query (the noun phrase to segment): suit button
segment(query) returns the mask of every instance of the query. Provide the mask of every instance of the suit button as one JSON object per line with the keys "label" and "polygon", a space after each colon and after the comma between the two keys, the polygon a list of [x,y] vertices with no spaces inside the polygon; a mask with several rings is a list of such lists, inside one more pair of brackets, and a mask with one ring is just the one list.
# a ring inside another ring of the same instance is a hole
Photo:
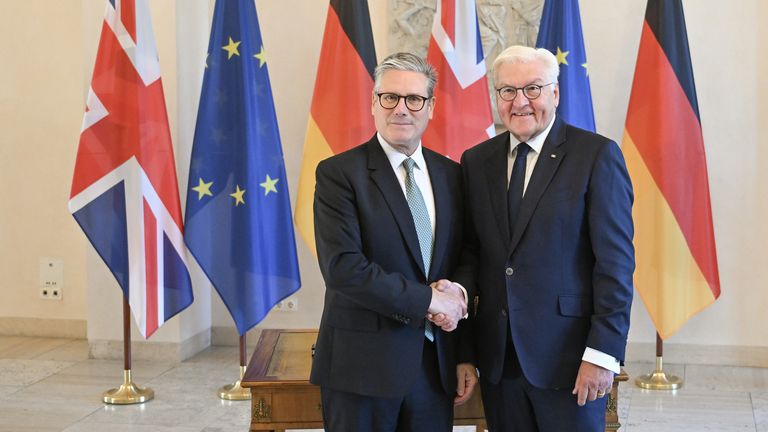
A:
{"label": "suit button", "polygon": [[506,275],[508,276],[512,276],[514,272],[514,271],[511,267],[507,267],[505,271]]}

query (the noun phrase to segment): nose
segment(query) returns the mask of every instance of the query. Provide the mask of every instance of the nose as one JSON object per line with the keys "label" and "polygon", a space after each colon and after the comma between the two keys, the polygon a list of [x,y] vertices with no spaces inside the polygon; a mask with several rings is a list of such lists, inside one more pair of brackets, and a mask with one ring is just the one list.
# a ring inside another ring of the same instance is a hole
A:
{"label": "nose", "polygon": [[512,102],[513,106],[516,107],[523,107],[527,106],[530,102],[530,100],[523,94],[522,90],[518,90],[518,93]]}
{"label": "nose", "polygon": [[404,115],[407,114],[408,110],[406,106],[405,98],[400,98],[398,101],[397,105],[393,108],[392,107],[393,113],[400,115]]}

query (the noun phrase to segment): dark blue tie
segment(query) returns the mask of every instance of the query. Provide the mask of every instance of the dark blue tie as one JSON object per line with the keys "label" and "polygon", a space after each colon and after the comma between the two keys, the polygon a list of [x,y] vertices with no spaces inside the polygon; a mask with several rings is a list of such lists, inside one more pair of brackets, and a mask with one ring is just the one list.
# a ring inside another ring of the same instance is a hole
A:
{"label": "dark blue tie", "polygon": [[508,189],[508,208],[509,226],[510,238],[514,232],[514,226],[518,216],[522,201],[524,188],[526,165],[526,158],[530,148],[526,143],[520,143],[517,147],[517,154],[514,162]]}

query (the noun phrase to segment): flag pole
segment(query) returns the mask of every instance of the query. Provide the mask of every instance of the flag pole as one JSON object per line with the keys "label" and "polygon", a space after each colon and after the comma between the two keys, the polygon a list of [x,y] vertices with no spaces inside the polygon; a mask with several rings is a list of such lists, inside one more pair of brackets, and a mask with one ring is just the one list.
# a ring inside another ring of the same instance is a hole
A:
{"label": "flag pole", "polygon": [[142,388],[133,384],[131,376],[131,343],[130,320],[130,306],[127,297],[123,296],[123,331],[124,353],[124,361],[123,384],[118,388],[114,388],[107,391],[102,394],[104,403],[111,404],[134,404],[146,402],[154,398],[154,392],[150,387]]}
{"label": "flag pole", "polygon": [[239,340],[240,375],[238,380],[232,384],[226,385],[220,388],[218,394],[221,399],[230,400],[251,400],[251,395],[250,390],[242,387],[241,385],[241,381],[245,373],[247,363],[246,354],[246,334],[241,334]]}
{"label": "flag pole", "polygon": [[683,383],[683,379],[673,375],[666,374],[663,370],[663,342],[658,332],[656,332],[656,364],[655,369],[652,373],[639,376],[635,381],[636,385],[644,389],[655,390],[675,390],[680,388]]}

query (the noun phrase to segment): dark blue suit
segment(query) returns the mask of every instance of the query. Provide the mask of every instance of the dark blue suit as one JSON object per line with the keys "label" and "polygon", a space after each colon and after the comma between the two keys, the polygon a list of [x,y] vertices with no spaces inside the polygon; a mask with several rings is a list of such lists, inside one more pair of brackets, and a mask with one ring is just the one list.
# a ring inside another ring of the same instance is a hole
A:
{"label": "dark blue suit", "polygon": [[462,158],[470,246],[466,252],[461,270],[455,277],[480,301],[473,321],[476,353],[482,383],[498,384],[505,370],[505,356],[509,339],[520,371],[530,385],[542,389],[572,390],[586,346],[623,360],[629,324],[634,264],[632,205],[633,195],[629,177],[619,147],[607,138],[568,125],[556,119],[545,141],[524,196],[513,233],[509,232],[507,213],[507,166],[510,136],[507,132],[467,150]]}
{"label": "dark blue suit", "polygon": [[[461,175],[459,165],[428,149],[422,149],[434,192],[436,219],[434,251],[429,275],[425,275],[416,231],[406,199],[385,153],[374,135],[369,142],[321,162],[317,169],[314,207],[316,242],[320,267],[326,286],[325,303],[311,373],[311,382],[324,388],[379,398],[402,398],[411,391],[420,369],[425,345],[424,319],[431,300],[429,282],[449,277],[458,260],[462,239],[462,210]],[[435,352],[436,388],[451,400],[456,390],[457,343],[453,334],[445,333],[436,328]],[[344,410],[343,405],[331,409]]]}

